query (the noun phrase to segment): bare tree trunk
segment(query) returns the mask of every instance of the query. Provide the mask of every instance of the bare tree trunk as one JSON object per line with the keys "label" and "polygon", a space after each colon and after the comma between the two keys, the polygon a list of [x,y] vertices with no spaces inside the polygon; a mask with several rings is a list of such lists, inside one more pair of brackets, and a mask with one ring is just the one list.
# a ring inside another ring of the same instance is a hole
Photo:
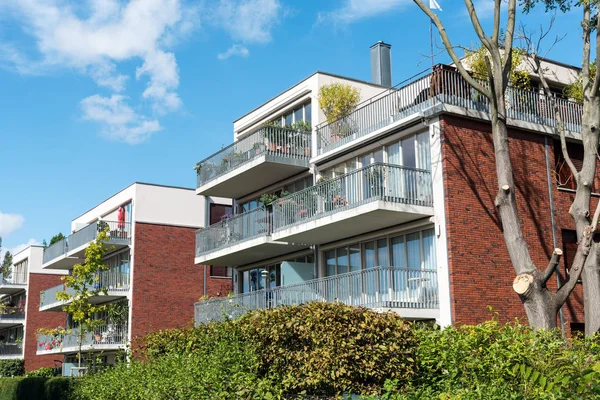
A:
{"label": "bare tree trunk", "polygon": [[[586,263],[583,275],[584,305],[585,335],[591,336],[600,330],[600,243],[594,241],[590,256]],[[582,139],[584,139],[584,151],[585,157],[589,158],[592,165],[586,165],[582,168],[581,175],[586,174],[585,178],[582,178],[582,184],[589,182],[589,185],[585,185],[586,195],[589,191],[591,196],[592,185],[596,174],[596,170],[598,142],[600,138],[599,126],[600,118],[600,98],[596,96],[584,102],[584,113],[582,117]],[[580,233],[582,222],[582,218],[575,218],[576,220],[578,239],[581,235]],[[587,211],[589,216],[590,199],[587,200]],[[576,202],[579,195],[579,189],[576,198]],[[591,154],[588,156],[588,150]],[[578,189],[580,185],[578,181]]]}
{"label": "bare tree trunk", "polygon": [[[505,93],[508,86],[509,75],[512,65],[512,56],[516,9],[516,0],[508,0],[508,20],[503,44],[500,40],[500,26],[501,0],[494,0],[494,25],[491,37],[486,36],[480,23],[472,0],[464,0],[472,24],[478,36],[488,53],[486,57],[488,87],[472,77],[464,67],[457,55],[444,27],[437,15],[420,0],[413,0],[436,25],[446,49],[462,77],[474,88],[490,100],[490,114],[494,147],[498,188],[495,204],[499,212],[505,241],[512,265],[517,275],[513,283],[513,288],[521,299],[531,325],[538,329],[556,327],[557,312],[573,289],[582,271],[591,249],[592,238],[596,228],[600,211],[600,203],[590,225],[589,202],[585,202],[585,195],[579,196],[581,204],[575,204],[571,211],[586,217],[581,219],[581,236],[575,260],[571,269],[569,280],[555,293],[548,291],[546,284],[557,268],[562,253],[561,249],[555,249],[545,271],[540,271],[533,262],[522,231],[515,194],[515,188],[506,121]],[[584,186],[592,187],[589,179]],[[567,155],[567,160],[572,168],[572,163]],[[587,179],[587,175],[583,177],[577,175],[578,178]],[[583,204],[588,206],[586,214]]]}

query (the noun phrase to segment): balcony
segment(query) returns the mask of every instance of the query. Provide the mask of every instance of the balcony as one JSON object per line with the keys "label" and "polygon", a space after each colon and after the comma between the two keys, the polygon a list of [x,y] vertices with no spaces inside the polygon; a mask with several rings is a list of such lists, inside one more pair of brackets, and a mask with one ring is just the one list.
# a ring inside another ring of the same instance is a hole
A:
{"label": "balcony", "polygon": [[309,244],[321,244],[389,227],[433,215],[433,203],[431,173],[429,171],[386,164],[372,164],[285,197],[273,203],[273,225],[272,240]]}
{"label": "balcony", "polygon": [[307,170],[309,166],[311,143],[311,133],[277,127],[263,127],[257,131],[237,141],[202,161],[197,164],[197,194],[208,196],[217,196],[229,198],[238,198],[246,194],[260,189]]}
{"label": "balcony", "polygon": [[413,319],[439,319],[439,307],[437,274],[435,270],[420,270],[396,267],[376,267],[307,281],[300,283],[236,295],[229,297],[198,302],[195,306],[195,325],[227,318],[235,318],[251,310],[273,308],[284,305],[291,306],[314,301],[341,302],[347,305],[368,307],[380,311],[393,311],[406,318]]}
{"label": "balcony", "polygon": [[12,327],[18,325],[24,324],[25,320],[25,314],[24,303],[23,306],[10,306],[4,305],[0,306],[0,329],[5,328]]}
{"label": "balcony", "polygon": [[73,233],[67,238],[55,243],[44,250],[43,257],[43,268],[62,269],[70,269],[76,264],[81,262],[84,258],[84,253],[90,242],[96,240],[98,233],[102,230],[108,227],[108,240],[106,244],[116,250],[131,245],[131,223],[121,223],[114,221],[96,221]]}
{"label": "balcony", "polygon": [[38,340],[37,355],[74,353],[79,351],[79,342],[81,338],[82,351],[107,351],[120,349],[124,349],[128,342],[128,329],[127,325],[121,325],[107,324],[98,328],[95,332],[86,334],[80,338],[80,331],[78,328],[68,329],[64,332],[57,332],[53,334],[42,334],[38,335]]}
{"label": "balcony", "polygon": [[18,273],[13,272],[9,277],[5,277],[0,273],[0,295],[10,295],[15,294],[22,291],[26,289],[27,285],[27,273],[20,272]]}
{"label": "balcony", "polygon": [[[90,303],[97,304],[109,302],[127,296],[130,285],[130,274],[127,272],[121,272],[117,270],[101,271],[98,282],[93,285],[88,285],[88,290],[102,289],[106,289],[106,294],[101,294],[97,296],[93,296],[89,298]],[[64,283],[40,292],[40,306],[39,311],[62,311],[62,307],[70,301],[56,300],[56,293],[65,291],[71,296],[75,296],[75,291],[70,288],[66,288]]]}
{"label": "balcony", "polygon": [[12,342],[14,343],[0,343],[0,359],[12,359],[23,358],[23,347],[22,343]]}
{"label": "balcony", "polygon": [[[404,120],[414,116],[425,116],[458,108],[469,111],[474,117],[478,117],[478,112],[489,113],[489,104],[486,98],[472,88],[451,66],[438,66],[436,70],[432,73],[415,77],[363,103],[353,112],[347,116],[327,124],[316,127],[317,137],[317,157],[349,148],[388,132],[401,126]],[[553,128],[557,125],[553,104],[557,104],[564,127],[573,132],[581,132],[582,105],[559,98],[550,98],[535,91],[529,91],[508,87],[506,95],[506,102],[508,123],[513,124],[517,121],[542,125]],[[479,81],[482,85],[487,86],[487,82]]]}
{"label": "balcony", "polygon": [[285,254],[307,246],[296,246],[283,242],[273,242],[270,236],[272,223],[270,212],[264,205],[248,212],[234,216],[204,229],[198,230],[196,234],[196,264],[233,265],[241,265]]}

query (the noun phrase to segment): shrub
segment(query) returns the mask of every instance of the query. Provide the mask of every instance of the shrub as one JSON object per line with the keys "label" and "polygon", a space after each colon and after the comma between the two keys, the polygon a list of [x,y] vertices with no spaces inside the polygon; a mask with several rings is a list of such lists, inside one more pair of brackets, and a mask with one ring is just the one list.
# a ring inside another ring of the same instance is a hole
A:
{"label": "shrub", "polygon": [[0,400],[19,400],[26,399],[49,400],[67,400],[72,399],[72,379],[64,377],[49,378],[37,377],[28,377],[26,378],[21,377],[17,378],[0,378]]}
{"label": "shrub", "polygon": [[314,302],[298,306],[256,311],[241,317],[238,322],[245,340],[252,344],[256,355],[254,368],[259,378],[267,379],[285,394],[309,393],[323,395],[346,393],[366,394],[380,392],[386,379],[397,379],[403,384],[413,378],[415,367],[415,354],[417,342],[410,325],[394,313],[379,313],[363,308],[350,307],[339,303]]}
{"label": "shrub", "polygon": [[331,83],[333,84],[323,86],[319,89],[318,96],[319,105],[326,117],[328,123],[331,123],[337,119],[345,117],[355,110],[360,100],[360,93],[359,89],[355,88],[350,85],[341,83]]}
{"label": "shrub", "polygon": [[129,368],[119,366],[84,378],[76,391],[83,399],[120,398],[127,392],[131,399],[176,398],[256,398],[303,393],[325,395],[341,393],[379,393],[386,378],[396,378],[403,384],[414,376],[416,339],[411,330],[411,326],[395,314],[376,313],[366,309],[328,303],[310,303],[305,305],[252,312],[236,320],[204,325],[197,327],[156,332],[147,336],[143,347],[137,354],[138,361],[132,363]]}
{"label": "shrub", "polygon": [[449,327],[443,330],[424,328],[414,329],[419,342],[417,352],[418,368],[415,380],[407,387],[402,387],[395,382],[388,382],[388,399],[438,398],[443,399],[545,399],[598,398],[599,393],[600,372],[598,340],[574,338],[567,341],[563,340],[559,331],[546,331],[534,332],[532,328],[517,323],[501,325],[495,319],[475,326]]}
{"label": "shrub", "polygon": [[230,321],[200,327],[162,331],[148,335],[146,345],[137,355],[141,360],[133,361],[129,365],[122,363],[95,374],[90,374],[79,380],[75,390],[77,398],[92,400],[99,399],[123,400],[150,399],[189,399],[204,398],[225,399],[254,398],[250,393],[255,393],[257,385],[255,375],[251,372],[253,353],[239,337],[237,325]]}
{"label": "shrub", "polygon": [[31,377],[53,377],[54,375],[54,368],[50,367],[43,367],[39,369],[31,371],[26,373],[26,376]]}
{"label": "shrub", "polygon": [[20,376],[24,375],[24,360],[20,359],[9,359],[5,360],[0,360],[0,377],[5,377]]}

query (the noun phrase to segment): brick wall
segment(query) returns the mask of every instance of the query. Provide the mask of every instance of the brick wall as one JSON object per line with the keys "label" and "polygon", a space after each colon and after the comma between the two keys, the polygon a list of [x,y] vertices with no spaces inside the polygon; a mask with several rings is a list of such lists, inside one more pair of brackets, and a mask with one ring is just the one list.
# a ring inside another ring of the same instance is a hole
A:
{"label": "brick wall", "polygon": [[[193,305],[204,293],[204,266],[194,264],[195,248],[195,229],[189,228],[139,223],[135,225],[135,247],[133,261],[133,292],[131,305],[132,309],[132,338],[139,337],[156,330],[186,326],[192,323],[194,315]],[[231,278],[209,278],[209,269],[207,266],[207,294],[211,296],[225,295],[231,291],[232,283]]]}
{"label": "brick wall", "polygon": [[[490,317],[487,306],[492,306],[502,320],[511,320],[517,317],[527,322],[523,307],[518,296],[511,288],[515,274],[504,241],[499,216],[494,205],[497,185],[491,128],[490,124],[452,116],[442,116],[442,152],[444,173],[449,259],[453,322],[471,324],[482,322]],[[534,262],[542,271],[547,265],[553,246],[544,139],[542,135],[511,129],[508,133],[515,179],[517,202],[524,235]],[[568,212],[572,195],[558,189],[553,179],[552,193],[554,197],[558,248],[562,247],[562,229],[573,229],[573,222]],[[568,331],[570,322],[583,322],[581,288],[579,284],[564,310]],[[554,141],[549,137],[550,166],[554,168]],[[556,280],[553,276],[549,282],[551,288],[556,288]],[[561,272],[565,266],[561,260]]]}
{"label": "brick wall", "polygon": [[24,346],[24,359],[26,372],[38,369],[42,367],[50,367],[54,366],[54,360],[63,360],[63,355],[44,355],[40,356],[36,355],[37,347],[37,337],[36,333],[39,328],[53,328],[66,325],[66,314],[63,312],[54,312],[50,311],[42,312],[39,311],[40,299],[40,291],[53,287],[62,283],[59,275],[40,274],[30,273],[29,277],[27,309],[26,312],[26,334]]}

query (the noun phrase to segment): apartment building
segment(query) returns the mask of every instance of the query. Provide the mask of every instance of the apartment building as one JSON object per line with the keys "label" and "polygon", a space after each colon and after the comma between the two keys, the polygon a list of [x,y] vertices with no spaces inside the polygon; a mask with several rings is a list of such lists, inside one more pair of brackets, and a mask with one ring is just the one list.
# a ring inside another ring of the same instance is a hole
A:
{"label": "apartment building", "polygon": [[43,365],[48,366],[52,365],[53,361],[51,357],[35,357],[37,343],[36,336],[36,330],[44,323],[55,323],[61,320],[59,315],[46,317],[39,314],[35,294],[32,298],[31,293],[36,293],[39,287],[60,282],[60,277],[67,271],[42,271],[42,261],[43,247],[31,245],[13,255],[13,264],[7,276],[0,274],[0,359],[25,359],[27,366],[31,369],[36,369]]}
{"label": "apartment building", "polygon": [[[197,195],[233,198],[234,214],[196,233],[196,263],[234,266],[234,297],[198,302],[195,307],[196,324],[221,318],[224,313],[234,316],[246,310],[313,301],[335,301],[396,312],[407,319],[435,321],[442,326],[457,323],[476,323],[490,318],[489,305],[506,320],[524,316],[523,306],[511,287],[514,276],[493,202],[497,189],[488,101],[469,87],[452,66],[439,65],[391,88],[391,46],[380,42],[371,47],[372,84],[321,72],[317,72],[233,122],[234,143],[197,163]],[[561,269],[563,277],[574,254],[573,223],[567,212],[574,193],[566,174],[554,129],[556,122],[548,100],[540,91],[536,76],[532,76],[532,90],[509,89],[506,96],[520,217],[535,262],[543,266],[556,246],[566,250]],[[318,105],[318,88],[335,81],[360,89],[361,102],[352,113],[335,121],[328,121]],[[566,99],[557,99],[574,149],[580,146],[581,106]],[[543,61],[558,97],[563,87],[577,78],[577,68],[549,60]],[[582,328],[581,287],[577,288],[563,314],[567,330]]]}
{"label": "apartment building", "polygon": [[82,336],[75,321],[61,310],[67,303],[56,299],[56,292],[75,293],[61,283],[47,285],[37,293],[39,312],[44,315],[61,315],[61,323],[45,326],[46,332],[37,336],[36,354],[62,360],[63,375],[75,375],[81,372],[76,355],[81,341],[82,350],[85,354],[84,369],[88,367],[90,362],[113,363],[119,351],[130,344],[136,345],[132,340],[157,330],[185,326],[193,320],[192,305],[203,296],[221,296],[231,292],[231,275],[225,267],[207,267],[198,269],[194,262],[194,238],[196,230],[210,223],[211,214],[227,212],[230,202],[225,199],[196,197],[193,189],[138,183],[134,183],[72,220],[71,235],[43,250],[42,271],[66,270],[69,274],[75,265],[84,262],[86,249],[97,237],[99,231],[107,230],[109,239],[105,245],[109,249],[104,260],[110,269],[100,272],[94,288],[106,289],[106,293],[90,298],[91,303],[107,305],[107,309],[94,317],[102,321],[97,329]]}

